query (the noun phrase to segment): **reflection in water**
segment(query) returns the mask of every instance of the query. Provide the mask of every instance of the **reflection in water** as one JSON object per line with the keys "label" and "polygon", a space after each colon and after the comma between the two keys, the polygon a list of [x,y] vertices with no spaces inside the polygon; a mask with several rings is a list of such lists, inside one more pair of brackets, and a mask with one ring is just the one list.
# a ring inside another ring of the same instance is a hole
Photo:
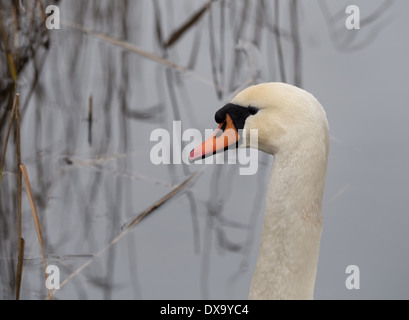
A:
{"label": "reflection in water", "polygon": [[[120,234],[123,223],[143,212],[199,169],[195,166],[179,165],[156,167],[149,162],[149,133],[156,128],[171,129],[172,121],[181,120],[185,129],[193,127],[202,130],[213,127],[212,118],[215,111],[237,92],[249,85],[264,81],[283,81],[303,86],[303,46],[300,31],[307,18],[301,1],[171,1],[89,0],[72,2],[46,1],[12,1],[0,4],[1,49],[0,80],[0,140],[3,147],[15,93],[21,94],[22,134],[22,162],[28,166],[41,223],[48,263],[60,266],[63,285],[56,298],[84,299],[99,298],[245,298],[251,277],[251,255],[257,252],[256,235],[261,218],[269,157],[261,155],[258,176],[244,179],[237,176],[237,166],[209,166],[193,185],[186,188],[143,224],[139,225],[122,240],[103,251]],[[17,181],[16,138],[11,133],[0,189],[0,298],[11,299],[15,294],[17,259]],[[46,298],[39,248],[28,205],[23,199],[23,217],[22,234],[26,241],[21,296],[25,299]],[[337,28],[343,17],[325,2],[319,1],[319,7],[338,50],[355,50],[369,43],[376,35],[377,21],[390,5],[385,2],[361,23],[374,27],[368,38],[340,37]],[[45,7],[51,3],[60,5],[62,30],[44,29]],[[212,288],[212,283],[221,281],[226,288],[219,294]],[[225,269],[213,270],[218,258]],[[241,192],[246,192],[246,198],[234,205]],[[240,185],[249,186],[249,190],[240,190]]]}

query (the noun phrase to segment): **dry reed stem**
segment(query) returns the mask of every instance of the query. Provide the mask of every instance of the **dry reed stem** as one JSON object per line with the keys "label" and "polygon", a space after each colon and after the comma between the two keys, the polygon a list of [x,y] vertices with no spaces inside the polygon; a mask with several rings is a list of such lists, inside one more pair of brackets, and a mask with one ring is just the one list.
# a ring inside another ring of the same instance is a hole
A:
{"label": "dry reed stem", "polygon": [[[34,223],[36,230],[38,238],[42,253],[44,268],[45,274],[46,280],[47,278],[47,274],[46,272],[47,266],[44,247],[43,239],[39,217],[37,211],[32,193],[31,187],[27,171],[25,165],[21,164],[20,167],[24,180],[28,197],[33,217]],[[51,299],[52,295],[52,294],[48,288],[47,287],[48,295],[48,299]]]}
{"label": "dry reed stem", "polygon": [[8,143],[9,136],[11,131],[11,127],[13,122],[15,110],[17,105],[17,98],[18,94],[16,94],[13,105],[9,122],[7,132],[6,138],[1,161],[0,166],[0,185],[1,187],[1,183],[4,166]]}
{"label": "dry reed stem", "polygon": [[88,116],[88,121],[90,121],[91,122],[93,118],[93,97],[94,96],[90,95],[89,100]]}
{"label": "dry reed stem", "polygon": [[155,203],[139,215],[129,223],[126,224],[122,229],[121,233],[116,237],[108,244],[98,252],[90,259],[80,267],[74,272],[67,277],[60,285],[60,289],[68,283],[72,279],[75,277],[87,267],[97,258],[98,258],[122,238],[135,226],[139,223],[150,214],[186,188],[187,185],[202,172],[206,168],[204,168],[189,176],[186,180],[176,187],[169,193]]}
{"label": "dry reed stem", "polygon": [[7,31],[3,22],[3,18],[1,12],[0,13],[0,31],[5,48],[8,64],[11,77],[15,84],[17,81],[17,70],[14,61],[12,52],[10,47],[8,33],[7,35]]}
{"label": "dry reed stem", "polygon": [[[177,71],[178,72],[190,76],[207,85],[211,86],[215,86],[213,82],[201,76],[194,73],[187,68],[153,54],[140,49],[133,45],[127,42],[119,40],[97,31],[94,31],[82,25],[73,22],[62,20],[61,24],[71,28],[76,29],[99,38],[110,43],[118,46],[135,53],[148,59],[152,61],[160,64]],[[225,91],[224,87],[216,86],[216,88],[221,91]]]}
{"label": "dry reed stem", "polygon": [[[21,134],[20,125],[21,121],[20,116],[20,95],[16,93],[16,131],[17,159],[17,168],[19,168],[21,164]],[[17,169],[17,175],[18,179],[17,183],[18,189],[18,238],[19,240],[22,236],[22,232],[21,231],[22,227],[21,222],[22,218],[21,211],[21,204],[22,184],[22,180],[21,171]]]}
{"label": "dry reed stem", "polygon": [[158,201],[149,208],[128,223],[124,224],[124,225],[121,230],[125,230],[133,228],[136,225],[148,215],[165,203],[185,188],[185,186],[197,176],[201,171],[199,170],[193,174],[181,184],[173,189],[173,190]]}
{"label": "dry reed stem", "polygon": [[93,97],[92,94],[89,98],[88,116],[88,141],[89,145],[92,145],[92,132],[93,114]]}
{"label": "dry reed stem", "polygon": [[[23,263],[24,253],[24,239],[22,239],[22,176],[21,171],[17,169],[17,176],[18,198],[18,218],[18,255],[17,270],[16,293],[16,300],[19,300],[21,280],[22,274]],[[20,95],[16,93],[16,134],[17,156],[17,168],[19,168],[21,164],[21,129],[20,112]]]}
{"label": "dry reed stem", "polygon": [[[16,7],[13,7],[13,20],[14,36],[13,40],[14,52],[14,61],[16,70],[18,70],[19,66],[19,59],[20,61],[19,52],[19,32],[18,13]],[[18,76],[16,72],[16,80]]]}
{"label": "dry reed stem", "polygon": [[23,238],[19,238],[18,245],[18,258],[17,269],[16,288],[16,300],[19,300],[20,296],[20,292],[22,275],[23,265],[24,255],[25,241]]}
{"label": "dry reed stem", "polygon": [[172,33],[169,39],[164,45],[165,48],[168,48],[174,45],[189,29],[199,21],[206,12],[210,9],[211,3],[212,2],[208,2],[195,14],[188,20]]}

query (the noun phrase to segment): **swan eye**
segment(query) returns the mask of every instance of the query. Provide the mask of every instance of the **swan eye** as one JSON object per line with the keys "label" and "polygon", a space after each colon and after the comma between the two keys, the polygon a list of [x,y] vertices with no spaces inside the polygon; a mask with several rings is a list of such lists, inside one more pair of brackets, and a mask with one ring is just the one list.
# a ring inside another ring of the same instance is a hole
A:
{"label": "swan eye", "polygon": [[255,107],[250,106],[249,105],[248,110],[251,115],[254,115],[258,113],[259,109]]}

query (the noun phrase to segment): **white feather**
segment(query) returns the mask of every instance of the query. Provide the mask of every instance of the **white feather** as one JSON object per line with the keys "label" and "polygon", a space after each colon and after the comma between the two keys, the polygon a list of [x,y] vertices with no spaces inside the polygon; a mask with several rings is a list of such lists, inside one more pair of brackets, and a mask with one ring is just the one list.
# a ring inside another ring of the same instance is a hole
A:
{"label": "white feather", "polygon": [[244,127],[248,133],[252,129],[258,129],[258,148],[275,156],[267,195],[265,218],[258,258],[249,295],[249,299],[313,299],[322,227],[322,219],[321,206],[325,180],[329,147],[328,126],[325,111],[317,100],[309,93],[291,85],[280,83],[265,83],[244,89],[231,102],[241,106],[253,106],[261,109],[257,114],[248,118]]}

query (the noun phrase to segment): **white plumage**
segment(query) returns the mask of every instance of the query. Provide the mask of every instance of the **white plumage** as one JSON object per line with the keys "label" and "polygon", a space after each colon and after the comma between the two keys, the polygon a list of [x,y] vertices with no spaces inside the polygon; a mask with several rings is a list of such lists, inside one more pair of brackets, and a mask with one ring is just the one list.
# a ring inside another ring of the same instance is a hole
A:
{"label": "white plumage", "polygon": [[[190,157],[192,161],[204,156],[210,155],[226,147],[225,138],[239,138],[237,123],[241,125],[245,119],[244,128],[247,134],[253,129],[258,129],[258,149],[275,156],[267,193],[265,217],[258,258],[249,294],[249,299],[313,299],[322,227],[322,218],[321,207],[326,174],[329,147],[328,124],[325,112],[319,102],[309,93],[296,87],[282,83],[264,83],[244,89],[230,103],[216,114],[216,120],[221,124],[214,136],[192,152]],[[250,137],[246,137],[247,144],[239,147],[249,147]],[[217,137],[219,131],[223,129],[223,134]]]}
{"label": "white plumage", "polygon": [[328,124],[325,112],[319,102],[309,93],[291,85],[280,83],[267,83],[251,87],[238,94],[232,101],[238,105],[251,105],[260,108],[260,112],[246,120],[245,129],[258,129],[258,149],[275,156],[267,193],[265,217],[258,259],[249,294],[249,299],[313,299],[322,226],[321,206],[325,180],[329,147]]}

